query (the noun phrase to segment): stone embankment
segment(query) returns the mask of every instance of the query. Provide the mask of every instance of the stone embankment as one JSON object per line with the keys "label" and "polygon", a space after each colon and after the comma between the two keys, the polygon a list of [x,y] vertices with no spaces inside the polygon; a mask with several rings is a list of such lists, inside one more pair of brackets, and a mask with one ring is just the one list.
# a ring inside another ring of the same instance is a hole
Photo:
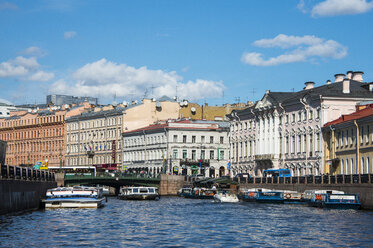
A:
{"label": "stone embankment", "polygon": [[54,175],[53,173],[21,167],[1,165],[0,182],[0,215],[17,212],[38,209],[42,198],[45,197],[47,189],[53,188],[57,186]]}

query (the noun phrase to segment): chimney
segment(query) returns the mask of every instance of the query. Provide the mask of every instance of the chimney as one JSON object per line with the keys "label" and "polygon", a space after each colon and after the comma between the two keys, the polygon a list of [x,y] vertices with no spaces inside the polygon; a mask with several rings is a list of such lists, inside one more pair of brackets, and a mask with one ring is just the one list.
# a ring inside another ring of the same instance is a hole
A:
{"label": "chimney", "polygon": [[314,88],[314,84],[316,83],[313,82],[306,82],[305,85],[306,85],[305,90],[306,90]]}
{"label": "chimney", "polygon": [[343,93],[346,94],[350,93],[350,80],[346,78],[346,79],[343,80]]}
{"label": "chimney", "polygon": [[346,75],[347,79],[352,79],[353,71],[347,71]]}
{"label": "chimney", "polygon": [[327,80],[326,84],[328,85],[331,84],[331,80]]}
{"label": "chimney", "polygon": [[335,74],[335,83],[338,82],[342,82],[344,79],[345,75],[343,74]]}
{"label": "chimney", "polygon": [[365,74],[361,71],[355,71],[357,72],[353,72],[352,76],[352,80],[360,82],[363,82],[363,79],[362,75]]}

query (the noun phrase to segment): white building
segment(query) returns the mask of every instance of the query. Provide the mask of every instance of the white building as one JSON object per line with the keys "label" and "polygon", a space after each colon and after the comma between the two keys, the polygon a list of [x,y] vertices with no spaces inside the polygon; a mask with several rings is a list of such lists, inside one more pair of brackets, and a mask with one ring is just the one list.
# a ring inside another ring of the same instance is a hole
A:
{"label": "white building", "polygon": [[119,107],[114,109],[108,110],[91,111],[87,113],[83,113],[66,119],[66,166],[82,166],[93,165],[98,168],[107,169],[120,169],[120,165],[122,164],[122,144],[121,140],[123,112],[126,108]]}
{"label": "white building", "polygon": [[218,177],[228,174],[227,165],[228,161],[229,145],[228,139],[229,123],[225,122],[181,120],[168,120],[139,129],[126,132],[123,133],[123,165],[128,167],[129,171],[134,171],[138,172],[143,171],[156,175],[162,172],[177,174],[201,174],[211,177]]}
{"label": "white building", "polygon": [[323,171],[323,157],[321,128],[324,124],[337,118],[341,115],[354,112],[356,103],[373,99],[373,93],[369,83],[363,83],[362,72],[354,72],[350,71],[345,74],[336,74],[334,84],[329,81],[324,85],[315,88],[313,82],[307,82],[304,90],[297,92],[273,92],[267,91],[263,98],[252,107],[243,110],[233,111],[230,116],[230,156],[233,174],[246,172],[256,176],[262,176],[265,169],[272,168],[290,168],[293,175],[297,176],[310,174],[317,175]]}

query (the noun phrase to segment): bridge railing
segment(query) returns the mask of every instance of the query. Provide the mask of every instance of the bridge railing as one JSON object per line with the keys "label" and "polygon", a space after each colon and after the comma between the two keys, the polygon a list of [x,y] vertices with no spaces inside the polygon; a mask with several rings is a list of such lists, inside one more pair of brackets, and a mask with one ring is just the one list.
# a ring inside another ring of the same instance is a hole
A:
{"label": "bridge railing", "polygon": [[373,184],[373,174],[353,174],[351,175],[320,175],[316,176],[312,175],[293,177],[249,177],[251,178],[243,177],[238,177],[234,178],[234,181],[245,184],[324,184],[322,185],[331,184]]}
{"label": "bridge railing", "polygon": [[135,178],[154,179],[158,179],[161,177],[157,175],[142,174],[128,173],[111,173],[103,172],[99,172],[95,174],[97,175],[89,174],[80,174],[82,173],[71,174],[65,175],[65,179],[81,179],[100,178]]}
{"label": "bridge railing", "polygon": [[44,170],[38,170],[31,168],[15,166],[7,165],[1,165],[0,172],[0,179],[20,180],[29,181],[55,181],[55,173]]}

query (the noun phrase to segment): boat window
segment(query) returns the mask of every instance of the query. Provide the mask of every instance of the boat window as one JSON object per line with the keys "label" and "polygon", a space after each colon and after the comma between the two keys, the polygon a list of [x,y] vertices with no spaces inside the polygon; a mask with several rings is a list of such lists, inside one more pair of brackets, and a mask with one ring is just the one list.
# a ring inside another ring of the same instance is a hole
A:
{"label": "boat window", "polygon": [[150,188],[148,189],[149,193],[154,193],[154,189],[152,188]]}
{"label": "boat window", "polygon": [[133,193],[138,193],[138,188],[133,188]]}
{"label": "boat window", "polygon": [[147,188],[140,188],[140,193],[147,193],[148,192]]}

